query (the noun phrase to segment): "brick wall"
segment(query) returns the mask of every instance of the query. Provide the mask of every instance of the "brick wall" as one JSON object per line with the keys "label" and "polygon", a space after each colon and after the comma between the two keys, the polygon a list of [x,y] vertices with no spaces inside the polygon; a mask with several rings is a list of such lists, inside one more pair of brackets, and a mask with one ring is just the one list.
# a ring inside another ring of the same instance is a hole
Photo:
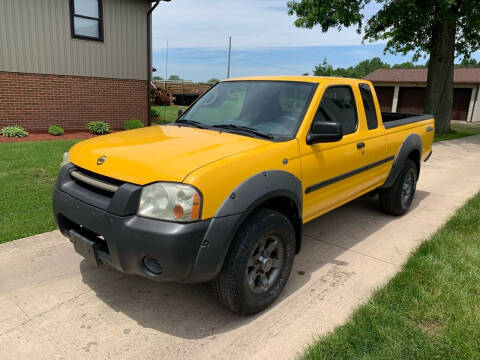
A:
{"label": "brick wall", "polygon": [[114,128],[122,128],[125,121],[134,117],[146,123],[148,114],[146,94],[147,90],[147,82],[139,80],[110,79],[68,76],[16,73],[0,72],[0,128],[7,125],[19,125],[33,132],[42,132],[47,130],[49,125],[60,125],[66,130],[84,130],[89,121],[104,121],[108,123]]}

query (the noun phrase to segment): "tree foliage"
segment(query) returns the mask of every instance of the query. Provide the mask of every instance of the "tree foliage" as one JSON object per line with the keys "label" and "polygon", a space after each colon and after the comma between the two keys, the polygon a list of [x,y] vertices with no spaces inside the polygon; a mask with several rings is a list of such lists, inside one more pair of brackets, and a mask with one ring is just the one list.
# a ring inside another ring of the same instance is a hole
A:
{"label": "tree foliage", "polygon": [[480,0],[375,0],[382,7],[367,20],[365,8],[372,0],[300,0],[288,2],[288,14],[297,16],[295,23],[297,27],[312,28],[317,25],[325,32],[332,28],[340,30],[345,27],[355,26],[359,34],[363,33],[364,41],[386,41],[385,52],[408,54],[412,52],[414,62],[421,57],[429,58],[429,72],[427,84],[427,98],[425,110],[435,115],[437,128],[440,132],[450,131],[450,117],[453,100],[453,73],[455,56],[468,61],[472,53],[480,49]]}
{"label": "tree foliage", "polygon": [[385,51],[406,54],[410,52],[414,52],[414,61],[423,56],[429,57],[430,52],[433,28],[436,23],[446,20],[455,23],[457,35],[455,45],[456,55],[469,59],[472,53],[480,49],[480,2],[476,0],[375,0],[383,7],[369,19],[365,19],[365,6],[374,1],[368,0],[302,0],[287,2],[289,15],[296,15],[295,25],[299,27],[312,28],[319,25],[324,33],[333,27],[339,30],[346,27],[355,26],[359,34],[363,32],[365,41],[372,41],[387,40]]}
{"label": "tree foliage", "polygon": [[176,74],[172,75],[167,79],[170,81],[180,81],[183,79],[178,75],[174,75]]}
{"label": "tree foliage", "polygon": [[358,63],[357,65],[346,68],[340,67],[334,68],[332,65],[328,64],[325,58],[322,63],[314,68],[314,76],[332,76],[352,78],[362,78],[376,70],[381,68],[390,69],[422,68],[426,68],[429,64],[415,64],[412,62],[405,62],[398,64],[391,65],[382,61],[380,58],[376,57],[375,58],[364,60]]}

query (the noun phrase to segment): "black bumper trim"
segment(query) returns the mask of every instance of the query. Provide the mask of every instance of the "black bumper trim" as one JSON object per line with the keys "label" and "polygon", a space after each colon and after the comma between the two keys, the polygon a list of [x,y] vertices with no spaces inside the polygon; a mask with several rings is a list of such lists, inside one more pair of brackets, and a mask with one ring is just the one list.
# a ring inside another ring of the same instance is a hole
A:
{"label": "black bumper trim", "polygon": [[[104,242],[105,246],[98,253],[98,257],[102,262],[107,263],[127,274],[134,274],[160,281],[185,281],[189,279],[201,245],[211,221],[211,219],[192,223],[175,223],[143,218],[134,215],[121,217],[90,205],[75,198],[55,187],[53,194],[53,206],[56,221],[62,234],[69,238],[69,233],[72,229],[93,242]],[[162,266],[162,274],[151,274],[145,267],[143,260],[147,255],[156,259]]]}

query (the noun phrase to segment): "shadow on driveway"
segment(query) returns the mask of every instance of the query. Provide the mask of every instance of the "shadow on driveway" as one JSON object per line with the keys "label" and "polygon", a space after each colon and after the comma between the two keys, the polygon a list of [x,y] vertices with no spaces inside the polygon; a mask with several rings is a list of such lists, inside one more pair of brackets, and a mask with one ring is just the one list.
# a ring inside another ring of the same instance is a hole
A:
{"label": "shadow on driveway", "polygon": [[[190,284],[160,283],[135,276],[126,276],[107,266],[99,268],[94,267],[84,260],[79,266],[84,282],[95,292],[97,297],[115,311],[120,312],[131,318],[141,326],[186,339],[200,339],[214,336],[243,326],[261,316],[241,317],[222,307],[210,293],[208,286],[204,284]],[[292,296],[310,280],[312,273],[328,264],[335,264],[325,276],[325,286],[334,287],[351,276],[345,268],[349,263],[337,260],[339,256],[364,240],[371,235],[380,231],[390,222],[398,218],[380,213],[378,205],[378,198],[361,198],[304,225],[303,249],[296,258],[290,279],[281,296],[273,306],[264,312],[268,312]],[[413,212],[430,193],[417,190],[410,213],[404,216],[414,216]]]}

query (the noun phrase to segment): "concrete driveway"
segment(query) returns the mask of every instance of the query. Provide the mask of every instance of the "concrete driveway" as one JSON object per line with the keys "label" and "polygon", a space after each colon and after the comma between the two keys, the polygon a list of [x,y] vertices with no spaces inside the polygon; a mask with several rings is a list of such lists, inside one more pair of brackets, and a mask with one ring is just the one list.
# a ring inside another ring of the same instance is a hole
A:
{"label": "concrete driveway", "polygon": [[106,267],[94,268],[73,252],[71,244],[56,231],[0,245],[0,359],[7,359],[235,359],[287,359],[293,357],[317,335],[321,335],[346,321],[351,312],[369,297],[374,289],[382,285],[398,271],[412,250],[439,227],[457,208],[480,189],[480,136],[436,144],[432,158],[423,168],[412,210],[405,217],[397,218],[385,215],[378,211],[375,199],[355,201],[304,226],[304,248],[296,260],[291,277],[281,297],[270,309],[254,317],[240,317],[222,308],[210,295],[207,286],[156,283],[137,277],[125,276]]}

